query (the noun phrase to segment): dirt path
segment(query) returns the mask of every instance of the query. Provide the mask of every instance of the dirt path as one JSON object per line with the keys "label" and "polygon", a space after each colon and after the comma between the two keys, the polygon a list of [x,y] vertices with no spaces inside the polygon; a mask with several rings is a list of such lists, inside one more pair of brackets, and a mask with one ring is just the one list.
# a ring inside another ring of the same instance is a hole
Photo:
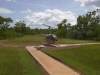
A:
{"label": "dirt path", "polygon": [[27,49],[31,54],[43,67],[50,75],[80,75],[78,73],[68,67],[57,61],[47,55],[40,51],[35,48],[33,47],[35,46],[26,46]]}

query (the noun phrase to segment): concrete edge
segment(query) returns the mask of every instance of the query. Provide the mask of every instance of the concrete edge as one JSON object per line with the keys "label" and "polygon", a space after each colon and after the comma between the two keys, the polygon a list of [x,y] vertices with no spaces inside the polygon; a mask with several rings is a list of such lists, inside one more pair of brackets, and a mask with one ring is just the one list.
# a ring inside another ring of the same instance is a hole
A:
{"label": "concrete edge", "polygon": [[44,74],[46,75],[50,75],[42,65],[35,59],[27,49],[25,46],[26,53],[27,52],[36,63]]}
{"label": "concrete edge", "polygon": [[63,62],[59,59],[47,53],[42,50],[39,50],[49,56],[55,60],[56,60],[66,66],[70,68],[81,75],[84,75],[82,72],[69,65]]}

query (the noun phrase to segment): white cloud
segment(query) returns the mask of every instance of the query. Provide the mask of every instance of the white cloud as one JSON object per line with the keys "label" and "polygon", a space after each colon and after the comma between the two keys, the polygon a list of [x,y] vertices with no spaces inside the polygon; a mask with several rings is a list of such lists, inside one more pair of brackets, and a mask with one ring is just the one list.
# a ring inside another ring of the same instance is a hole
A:
{"label": "white cloud", "polygon": [[58,6],[56,3],[55,6]]}
{"label": "white cloud", "polygon": [[75,3],[77,1],[81,2],[81,6],[94,6],[92,7],[96,6],[94,7],[100,7],[100,0],[75,0]]}
{"label": "white cloud", "polygon": [[21,20],[17,19],[16,18],[16,22],[19,22]]}
{"label": "white cloud", "polygon": [[[40,29],[43,25],[41,24],[46,24],[51,26],[52,27],[57,27],[57,24],[61,22],[63,19],[67,19],[69,23],[73,24],[72,25],[76,23],[76,19],[74,15],[75,14],[70,11],[63,11],[56,9],[52,10],[48,9],[43,12],[39,12],[31,14],[33,15],[27,16],[25,18],[25,22],[26,22],[28,26],[32,26],[33,27],[37,25]],[[43,26],[43,28],[44,28],[44,27]]]}
{"label": "white cloud", "polygon": [[29,9],[25,10],[27,11],[21,11],[21,13],[31,13],[33,12]]}
{"label": "white cloud", "polygon": [[11,2],[16,2],[18,0],[8,0],[6,1],[10,2],[13,1]]}
{"label": "white cloud", "polygon": [[88,12],[88,10],[83,10],[86,12]]}
{"label": "white cloud", "polygon": [[6,1],[10,1],[12,0],[8,0]]}
{"label": "white cloud", "polygon": [[14,13],[10,10],[5,8],[0,7],[0,13],[7,14]]}

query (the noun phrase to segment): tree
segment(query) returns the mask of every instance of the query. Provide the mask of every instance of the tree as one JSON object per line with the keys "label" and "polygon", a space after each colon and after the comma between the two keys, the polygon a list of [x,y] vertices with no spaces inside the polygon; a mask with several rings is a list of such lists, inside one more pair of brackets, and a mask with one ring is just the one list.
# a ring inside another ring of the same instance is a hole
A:
{"label": "tree", "polygon": [[23,21],[18,21],[20,22],[16,22],[14,28],[14,30],[20,35],[18,36],[22,36],[26,34],[27,33],[26,28],[27,30],[26,23]]}
{"label": "tree", "polygon": [[[65,38],[65,37],[68,37],[68,31],[70,29],[71,26],[70,26],[71,24],[70,23],[67,23],[67,19],[63,19],[62,22],[57,25],[58,26],[58,30],[56,31],[56,33],[55,33],[58,37],[62,37]],[[67,24],[66,23],[67,23]]]}
{"label": "tree", "polygon": [[3,35],[5,31],[6,32],[7,32],[9,28],[11,22],[12,24],[13,20],[12,19],[8,17],[9,18],[5,18],[1,16],[0,17],[0,39],[7,38],[7,36],[5,35],[11,35],[7,33],[8,34]]}
{"label": "tree", "polygon": [[10,25],[10,23],[14,22],[13,21],[12,19],[8,17],[9,18],[6,18],[0,17],[1,21],[0,23],[0,27],[2,31],[7,30]]}
{"label": "tree", "polygon": [[[93,12],[89,12],[84,15],[79,15],[77,19],[77,25],[75,27],[74,31],[79,33],[78,36],[81,36],[76,39],[92,39],[99,37],[99,32],[100,34],[99,28],[100,30],[100,23],[99,25],[100,21],[100,16],[98,16],[96,11],[91,11]],[[73,33],[74,35],[77,33]],[[99,20],[98,21],[98,19],[99,19]],[[96,35],[97,35],[97,36],[96,37]],[[91,37],[92,35],[92,38]],[[76,37],[75,36],[75,38],[76,38]]]}
{"label": "tree", "polygon": [[64,27],[66,28],[67,26],[66,25],[67,19],[63,19],[62,22],[57,25],[58,27],[58,29],[60,29]]}

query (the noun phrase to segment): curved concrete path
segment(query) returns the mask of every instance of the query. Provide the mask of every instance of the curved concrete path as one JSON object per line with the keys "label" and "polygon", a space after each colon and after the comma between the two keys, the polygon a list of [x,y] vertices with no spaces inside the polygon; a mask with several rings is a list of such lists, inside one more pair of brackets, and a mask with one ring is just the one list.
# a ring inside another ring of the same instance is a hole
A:
{"label": "curved concrete path", "polygon": [[26,46],[26,48],[37,61],[39,62],[50,75],[81,75],[78,73],[66,66],[56,60],[55,60],[44,53],[40,51],[35,48],[33,47],[35,46]]}

